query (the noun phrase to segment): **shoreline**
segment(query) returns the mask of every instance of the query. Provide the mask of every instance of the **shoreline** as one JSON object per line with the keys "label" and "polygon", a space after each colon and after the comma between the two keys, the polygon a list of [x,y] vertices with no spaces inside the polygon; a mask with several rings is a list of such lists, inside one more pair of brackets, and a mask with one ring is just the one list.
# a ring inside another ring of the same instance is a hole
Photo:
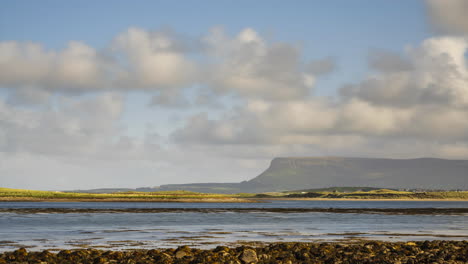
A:
{"label": "shoreline", "polygon": [[363,241],[351,243],[334,242],[322,243],[299,243],[295,242],[283,243],[268,243],[257,247],[247,246],[230,247],[222,246],[206,250],[181,246],[177,248],[161,249],[145,249],[114,251],[93,249],[62,250],[56,254],[46,250],[28,252],[24,247],[13,251],[0,253],[0,263],[39,263],[43,262],[52,263],[161,263],[165,264],[178,263],[279,263],[287,264],[298,263],[454,263],[468,263],[468,241],[454,241],[434,240],[432,241],[389,242],[375,241]]}
{"label": "shoreline", "polygon": [[402,199],[396,198],[391,199],[389,198],[381,198],[383,199],[377,198],[287,198],[273,197],[271,198],[246,198],[249,199],[253,199],[261,201],[273,200],[278,201],[286,201],[290,200],[297,201],[457,201],[461,202],[462,201],[468,201],[468,199],[455,199],[449,198],[445,199],[425,198],[413,198],[415,199],[407,198],[400,198]]}
{"label": "shoreline", "polygon": [[174,203],[257,203],[261,201],[255,201],[243,198],[165,198],[153,198],[149,199],[139,198],[106,198],[84,199],[75,199],[77,198],[69,199],[58,199],[52,198],[48,199],[28,198],[0,197],[0,202],[126,202],[130,203],[133,202],[158,203],[167,203],[165,202]]}
{"label": "shoreline", "polygon": [[0,208],[0,213],[34,214],[39,213],[58,213],[62,214],[73,213],[189,213],[187,212],[194,213],[328,213],[351,214],[377,214],[400,215],[433,215],[437,214],[450,215],[463,215],[468,214],[468,208],[121,208],[123,209],[109,208],[106,209],[102,208],[97,209],[95,208]]}
{"label": "shoreline", "polygon": [[23,197],[0,197],[0,202],[126,202],[130,203],[133,202],[158,203],[164,203],[168,202],[173,203],[261,203],[271,201],[422,201],[420,202],[429,201],[434,201],[461,202],[468,201],[468,199],[454,199],[450,198],[446,199],[422,198],[417,198],[413,199],[409,198],[394,199],[382,198],[383,199],[375,198],[297,198],[283,198],[279,197],[263,198],[246,197],[246,198],[237,197],[215,198],[145,198],[85,198],[81,199],[77,198],[47,198],[43,199]]}

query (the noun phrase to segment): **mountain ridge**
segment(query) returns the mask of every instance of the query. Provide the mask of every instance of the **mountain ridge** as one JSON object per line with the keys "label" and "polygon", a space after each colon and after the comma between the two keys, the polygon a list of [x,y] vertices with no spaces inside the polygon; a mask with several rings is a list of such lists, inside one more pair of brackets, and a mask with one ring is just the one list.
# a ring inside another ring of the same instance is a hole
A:
{"label": "mountain ridge", "polygon": [[328,187],[361,186],[386,188],[429,189],[441,189],[468,188],[468,160],[456,160],[422,157],[424,158],[404,159],[372,158],[352,157],[279,157],[272,160],[269,167],[264,172],[248,182],[274,186],[279,190],[289,190],[307,187],[318,188]]}
{"label": "mountain ridge", "polygon": [[180,184],[168,184],[152,188],[137,188],[148,191],[162,191],[183,190],[210,193],[255,193],[336,187],[370,187],[377,188],[410,189],[441,190],[468,189],[468,160],[425,157],[406,159],[327,156],[317,157],[277,157],[272,160],[268,168],[260,174],[250,180],[237,183],[202,183]]}

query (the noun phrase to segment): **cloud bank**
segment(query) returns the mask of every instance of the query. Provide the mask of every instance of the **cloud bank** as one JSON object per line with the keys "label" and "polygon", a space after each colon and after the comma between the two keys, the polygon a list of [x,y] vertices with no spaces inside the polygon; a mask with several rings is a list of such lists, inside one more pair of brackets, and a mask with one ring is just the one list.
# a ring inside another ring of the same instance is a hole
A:
{"label": "cloud bank", "polygon": [[153,93],[160,97],[156,102],[169,103],[184,90],[192,86],[205,86],[218,95],[233,95],[272,99],[299,98],[307,95],[315,80],[316,76],[333,71],[334,63],[330,58],[320,59],[316,61],[302,61],[301,50],[293,45],[287,43],[273,42],[269,43],[263,39],[252,28],[246,28],[233,37],[227,36],[222,28],[215,28],[204,36],[195,39],[179,36],[169,31],[148,31],[132,27],[114,38],[109,46],[99,50],[77,41],[71,41],[63,50],[48,50],[39,43],[19,42],[14,41],[0,42],[0,86],[8,88],[14,102],[37,103],[44,102],[51,93],[70,94],[82,94],[106,91],[144,91]]}
{"label": "cloud bank", "polygon": [[[106,47],[96,48],[79,41],[71,41],[62,49],[50,49],[39,43],[11,41],[0,42],[0,88],[4,94],[0,98],[0,172],[2,183],[11,187],[40,188],[81,188],[153,185],[188,182],[238,181],[251,178],[265,168],[271,158],[278,156],[307,156],[324,155],[386,157],[404,158],[426,156],[468,159],[468,74],[466,54],[468,49],[466,7],[465,1],[437,1],[427,0],[428,14],[436,30],[443,33],[407,47],[400,52],[378,50],[370,51],[368,59],[369,71],[365,78],[341,85],[334,95],[320,96],[313,92],[318,82],[324,75],[333,75],[338,65],[333,57],[306,59],[300,46],[266,38],[250,27],[231,35],[218,26],[202,36],[192,37],[168,30],[152,31],[132,27],[114,37]],[[180,126],[167,126],[160,118],[142,117],[139,122],[154,124],[138,135],[130,132],[131,124],[125,115],[136,102],[129,102],[128,95],[134,92],[144,94],[151,105],[147,108],[169,116],[177,112]],[[172,129],[161,136],[157,125]]]}
{"label": "cloud bank", "polygon": [[[465,157],[468,152],[459,150],[465,148],[468,137],[468,74],[465,55],[468,43],[466,39],[457,37],[435,37],[424,41],[418,46],[409,48],[404,55],[387,53],[371,55],[369,63],[373,70],[369,77],[359,82],[343,86],[340,90],[340,98],[325,98],[305,95],[299,98],[290,99],[286,97],[279,101],[257,98],[253,96],[245,96],[246,102],[245,107],[233,110],[226,118],[215,120],[199,114],[192,117],[184,127],[174,132],[172,136],[175,141],[187,144],[229,144],[269,144],[276,145],[307,144],[322,149],[332,145],[349,145],[355,143],[355,148],[363,153],[367,151],[365,146],[368,141],[395,142],[424,142],[442,150],[438,153],[425,153],[422,149],[419,155],[431,155],[455,157],[461,153],[460,157]],[[458,150],[450,154],[447,150],[451,147]],[[382,155],[392,153],[382,150]],[[415,148],[409,144],[406,148]]]}
{"label": "cloud bank", "polygon": [[468,2],[463,0],[426,0],[427,6],[428,11],[430,20],[437,31],[448,34],[468,34],[468,19],[466,18],[466,14],[468,11]]}

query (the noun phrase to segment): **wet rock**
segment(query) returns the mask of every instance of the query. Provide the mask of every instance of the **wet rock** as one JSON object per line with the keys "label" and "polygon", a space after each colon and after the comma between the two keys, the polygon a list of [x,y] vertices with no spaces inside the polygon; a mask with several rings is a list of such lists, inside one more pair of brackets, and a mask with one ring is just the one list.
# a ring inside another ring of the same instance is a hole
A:
{"label": "wet rock", "polygon": [[177,259],[181,259],[185,257],[191,257],[192,255],[190,248],[186,246],[183,246],[178,248],[175,253],[175,258]]}
{"label": "wet rock", "polygon": [[271,257],[270,255],[266,254],[262,254],[258,256],[258,259],[261,261],[268,261]]}
{"label": "wet rock", "polygon": [[14,251],[14,255],[16,255],[18,257],[24,257],[28,255],[28,253],[26,249],[24,248],[19,248],[19,249]]}
{"label": "wet rock", "polygon": [[223,251],[225,252],[229,252],[230,250],[228,247],[224,246],[218,246],[214,249],[212,250],[215,252],[219,252]]}
{"label": "wet rock", "polygon": [[0,253],[0,264],[13,263],[84,263],[98,263],[103,264],[110,263],[139,264],[150,263],[173,264],[212,263],[222,264],[273,263],[289,264],[304,263],[361,263],[365,264],[376,263],[458,263],[468,263],[468,241],[424,241],[422,242],[366,242],[350,244],[330,243],[274,243],[257,248],[247,247],[232,248],[221,246],[211,250],[205,250],[190,248],[185,246],[175,249],[153,250],[109,251],[90,249],[64,250],[57,253],[52,253],[48,251],[36,252],[29,252],[24,249]]}
{"label": "wet rock", "polygon": [[257,263],[258,261],[257,255],[255,250],[251,249],[244,249],[240,257],[240,260],[244,263],[249,264],[253,263]]}
{"label": "wet rock", "polygon": [[94,259],[93,264],[104,264],[108,263],[108,260],[106,258],[102,257],[97,257],[99,258]]}
{"label": "wet rock", "polygon": [[172,263],[173,261],[173,257],[170,255],[166,253],[162,253],[156,258],[155,259],[160,262],[155,262],[158,263],[164,263],[162,264],[168,263]]}

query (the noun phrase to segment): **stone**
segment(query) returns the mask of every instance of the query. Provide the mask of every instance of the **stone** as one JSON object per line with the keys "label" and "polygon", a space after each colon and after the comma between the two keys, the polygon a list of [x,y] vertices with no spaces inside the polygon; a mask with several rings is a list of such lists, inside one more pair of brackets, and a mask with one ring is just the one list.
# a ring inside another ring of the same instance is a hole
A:
{"label": "stone", "polygon": [[[366,242],[349,245],[343,245],[332,243],[298,243],[294,244],[288,243],[273,243],[267,246],[255,248],[245,246],[236,248],[220,247],[214,250],[208,250],[194,249],[184,246],[174,249],[156,250],[118,251],[105,251],[93,249],[63,250],[58,253],[52,253],[48,251],[38,252],[29,252],[24,249],[0,253],[0,264],[13,263],[19,264],[24,263],[99,263],[106,264],[123,263],[127,264],[150,263],[172,264],[177,263],[184,264],[195,263],[218,264],[247,264],[270,263],[292,264],[299,263],[382,263],[408,264],[425,263],[451,263],[455,264],[468,263],[468,243],[464,241],[414,241],[412,242]],[[426,248],[423,252],[422,247]]]}
{"label": "stone", "polygon": [[192,255],[188,248],[179,248],[175,253],[175,258],[177,259],[181,259],[188,256],[192,256]]}
{"label": "stone", "polygon": [[270,259],[271,258],[270,255],[266,254],[262,254],[258,256],[258,259],[262,261],[266,261]]}
{"label": "stone", "polygon": [[244,249],[242,253],[240,259],[242,262],[247,264],[256,263],[258,262],[257,254],[256,254],[255,250],[251,249]]}

